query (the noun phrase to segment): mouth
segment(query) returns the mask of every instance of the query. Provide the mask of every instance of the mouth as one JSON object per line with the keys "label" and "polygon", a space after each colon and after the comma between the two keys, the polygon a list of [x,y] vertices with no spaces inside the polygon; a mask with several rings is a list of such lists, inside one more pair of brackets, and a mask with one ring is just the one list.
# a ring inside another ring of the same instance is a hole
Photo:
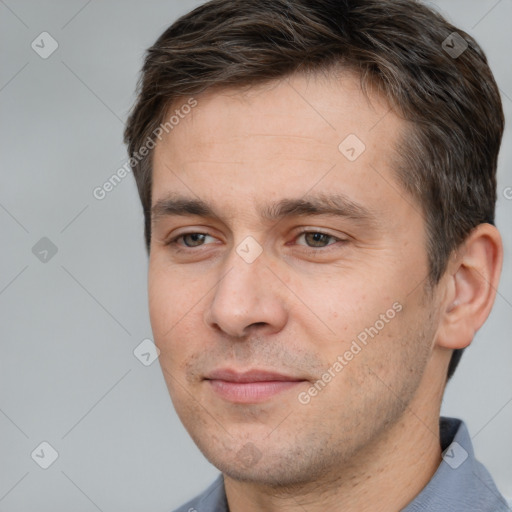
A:
{"label": "mouth", "polygon": [[220,369],[210,373],[204,379],[214,392],[223,399],[235,403],[246,404],[263,402],[285,391],[292,389],[306,381],[305,379],[264,370],[252,370],[241,372],[230,369]]}

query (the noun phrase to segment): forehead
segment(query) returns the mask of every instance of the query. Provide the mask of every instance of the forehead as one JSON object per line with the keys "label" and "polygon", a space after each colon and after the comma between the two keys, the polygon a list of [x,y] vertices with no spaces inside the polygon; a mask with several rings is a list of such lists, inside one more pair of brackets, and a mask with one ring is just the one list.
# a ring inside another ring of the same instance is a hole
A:
{"label": "forehead", "polygon": [[[179,122],[157,143],[154,155],[153,204],[171,191],[185,192],[228,202],[234,193],[240,198],[271,198],[301,196],[311,189],[324,193],[336,186],[339,193],[360,195],[372,188],[369,200],[377,200],[386,187],[386,180],[394,181],[393,167],[398,156],[395,149],[405,123],[394,114],[382,98],[375,96],[369,98],[361,91],[358,77],[349,74],[337,76],[310,76],[294,75],[289,78],[244,90],[234,89],[211,90],[196,97],[197,105],[180,116]],[[166,117],[174,115],[191,98],[185,98],[174,104]],[[224,196],[218,196],[220,186]]]}

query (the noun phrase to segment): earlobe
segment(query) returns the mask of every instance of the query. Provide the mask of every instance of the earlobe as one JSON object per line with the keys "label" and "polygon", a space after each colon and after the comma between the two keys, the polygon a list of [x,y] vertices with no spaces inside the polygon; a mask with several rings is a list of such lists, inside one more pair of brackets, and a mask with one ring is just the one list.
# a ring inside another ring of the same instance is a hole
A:
{"label": "earlobe", "polygon": [[471,342],[475,334],[488,317],[495,299],[503,260],[503,250],[501,237],[497,229],[489,224],[480,224],[469,235],[458,250],[451,257],[444,277],[446,291],[444,301],[441,305],[441,315],[436,344],[441,347],[451,349],[458,349],[467,347]]}

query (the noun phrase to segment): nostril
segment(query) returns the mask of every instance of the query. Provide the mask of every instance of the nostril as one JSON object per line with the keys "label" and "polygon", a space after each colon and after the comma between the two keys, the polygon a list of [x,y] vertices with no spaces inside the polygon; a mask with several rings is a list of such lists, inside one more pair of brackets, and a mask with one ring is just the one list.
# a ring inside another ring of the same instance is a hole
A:
{"label": "nostril", "polygon": [[250,327],[262,327],[268,325],[264,322],[255,322],[257,323],[250,324],[249,328]]}

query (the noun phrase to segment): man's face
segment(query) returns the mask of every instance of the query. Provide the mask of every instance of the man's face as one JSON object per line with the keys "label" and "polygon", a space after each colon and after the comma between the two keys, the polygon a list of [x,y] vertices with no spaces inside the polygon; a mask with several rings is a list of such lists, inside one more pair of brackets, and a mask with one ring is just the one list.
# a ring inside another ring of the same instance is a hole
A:
{"label": "man's face", "polygon": [[[298,77],[247,91],[217,91],[197,96],[198,105],[155,147],[152,198],[155,209],[149,268],[150,317],[161,365],[177,414],[198,446],[212,463],[230,477],[264,483],[298,483],[347,462],[398,422],[416,392],[431,352],[436,328],[432,306],[425,298],[424,283],[428,273],[424,222],[419,207],[398,184],[392,172],[394,148],[404,124],[376,97],[370,103],[360,90],[358,80],[346,74],[340,80]],[[320,207],[338,206],[338,212],[317,213],[307,202]],[[210,209],[191,209],[186,201],[202,202]]]}

